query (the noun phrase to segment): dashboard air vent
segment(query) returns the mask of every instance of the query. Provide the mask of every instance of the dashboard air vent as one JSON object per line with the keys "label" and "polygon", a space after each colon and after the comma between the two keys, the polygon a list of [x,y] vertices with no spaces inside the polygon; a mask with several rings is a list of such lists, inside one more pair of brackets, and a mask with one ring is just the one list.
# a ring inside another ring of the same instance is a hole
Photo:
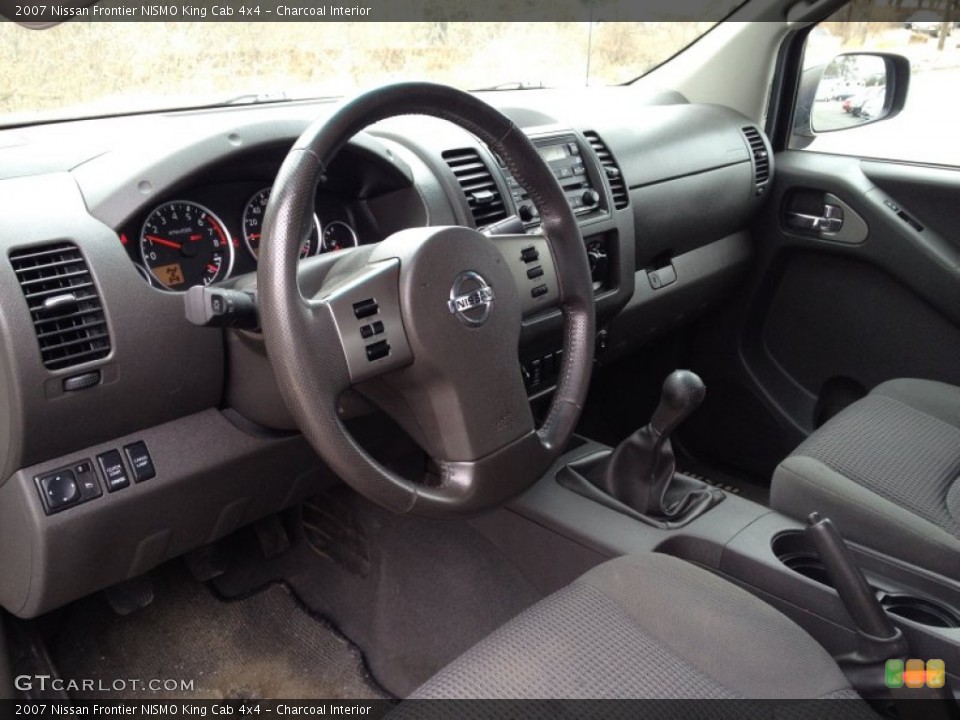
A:
{"label": "dashboard air vent", "polygon": [[455,175],[468,201],[473,218],[477,227],[481,228],[507,218],[507,212],[499,190],[489,169],[475,149],[466,148],[454,150],[445,151],[442,156]]}
{"label": "dashboard air vent", "polygon": [[754,126],[745,126],[742,130],[749,146],[754,165],[755,181],[755,185],[759,188],[763,187],[769,179],[770,175],[770,163],[769,152],[759,129]]}
{"label": "dashboard air vent", "polygon": [[612,154],[595,131],[586,131],[584,135],[594,151],[603,167],[610,185],[615,209],[622,209],[628,206],[629,198],[625,182],[621,172]]}
{"label": "dashboard air vent", "polygon": [[11,252],[9,258],[27,303],[39,343],[43,364],[52,370],[65,368],[105,357],[109,354],[111,345],[101,299],[86,263],[77,246],[67,241]]}

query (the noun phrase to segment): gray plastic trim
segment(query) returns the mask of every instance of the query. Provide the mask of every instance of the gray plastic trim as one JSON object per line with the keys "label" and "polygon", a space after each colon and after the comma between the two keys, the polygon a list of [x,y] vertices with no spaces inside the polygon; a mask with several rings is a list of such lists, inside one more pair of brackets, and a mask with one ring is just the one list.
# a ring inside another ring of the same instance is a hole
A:
{"label": "gray plastic trim", "polygon": [[[261,517],[289,506],[337,480],[300,436],[272,437],[245,433],[216,410],[209,410],[79,450],[19,471],[0,490],[0,605],[19,617],[33,617],[82,596],[143,573],[166,560],[224,536]],[[144,440],[155,464],[157,476],[49,516],[45,515],[33,477],[87,458],[95,463],[97,454]]]}
{"label": "gray plastic trim", "polygon": [[[73,179],[67,174],[0,180],[0,400],[0,485],[19,468],[218,404],[223,386],[223,353],[220,333],[191,326],[184,318],[182,297],[153,289],[142,280],[115,232],[90,216]],[[100,292],[113,346],[107,358],[52,372],[43,367],[32,320],[8,257],[10,250],[64,240],[72,241],[80,248]],[[93,370],[101,371],[101,383],[80,391],[64,393],[63,380]]]}

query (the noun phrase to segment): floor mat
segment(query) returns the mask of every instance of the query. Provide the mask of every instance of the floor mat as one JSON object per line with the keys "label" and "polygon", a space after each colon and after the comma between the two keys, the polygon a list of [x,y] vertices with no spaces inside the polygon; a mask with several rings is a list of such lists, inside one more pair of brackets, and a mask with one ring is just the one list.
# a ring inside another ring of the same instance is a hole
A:
{"label": "floor mat", "polygon": [[61,629],[51,644],[51,653],[63,679],[91,679],[108,687],[117,679],[193,681],[193,690],[149,692],[128,687],[118,692],[71,692],[74,698],[281,699],[371,699],[388,697],[368,675],[360,651],[331,626],[306,612],[286,586],[276,583],[244,598],[227,602],[218,599],[211,590],[188,575],[181,565],[175,563],[154,572],[155,600],[145,609],[125,617],[116,616],[100,594],[81,600],[68,609]]}
{"label": "floor mat", "polygon": [[228,597],[281,578],[314,613],[330,619],[362,649],[374,677],[389,691],[401,698],[489,633],[542,597],[512,562],[510,558],[465,521],[428,519],[395,515],[374,506],[343,486],[306,502],[293,530],[295,534],[290,551],[269,560],[263,560],[258,547],[234,548],[227,554],[235,558],[227,572],[213,581],[219,592]]}

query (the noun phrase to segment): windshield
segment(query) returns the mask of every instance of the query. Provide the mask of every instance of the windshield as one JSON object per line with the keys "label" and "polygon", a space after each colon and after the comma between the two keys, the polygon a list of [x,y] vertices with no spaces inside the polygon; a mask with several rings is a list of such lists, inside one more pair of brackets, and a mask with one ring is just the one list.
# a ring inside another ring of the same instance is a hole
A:
{"label": "windshield", "polygon": [[0,124],[30,123],[55,118],[107,115],[153,109],[347,95],[387,82],[418,79],[447,83],[467,90],[621,84],[642,75],[701,37],[715,22],[547,22],[525,23],[496,22],[352,23],[294,22],[121,22],[68,22],[42,30],[31,30],[10,22],[0,22]]}

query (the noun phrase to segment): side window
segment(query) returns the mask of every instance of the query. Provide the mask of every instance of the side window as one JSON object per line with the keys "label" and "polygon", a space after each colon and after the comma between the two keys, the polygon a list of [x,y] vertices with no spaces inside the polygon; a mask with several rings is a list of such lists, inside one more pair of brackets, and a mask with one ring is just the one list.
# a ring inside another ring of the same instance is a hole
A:
{"label": "side window", "polygon": [[[937,10],[918,10],[915,3],[902,3],[897,0],[856,0],[811,30],[806,43],[802,83],[790,148],[820,152],[928,164],[960,166],[960,142],[956,130],[960,112],[960,24],[960,1],[944,0]],[[899,114],[884,120],[885,62],[876,56],[852,56],[848,53],[891,53],[905,57],[910,63],[910,81],[905,103]]]}

